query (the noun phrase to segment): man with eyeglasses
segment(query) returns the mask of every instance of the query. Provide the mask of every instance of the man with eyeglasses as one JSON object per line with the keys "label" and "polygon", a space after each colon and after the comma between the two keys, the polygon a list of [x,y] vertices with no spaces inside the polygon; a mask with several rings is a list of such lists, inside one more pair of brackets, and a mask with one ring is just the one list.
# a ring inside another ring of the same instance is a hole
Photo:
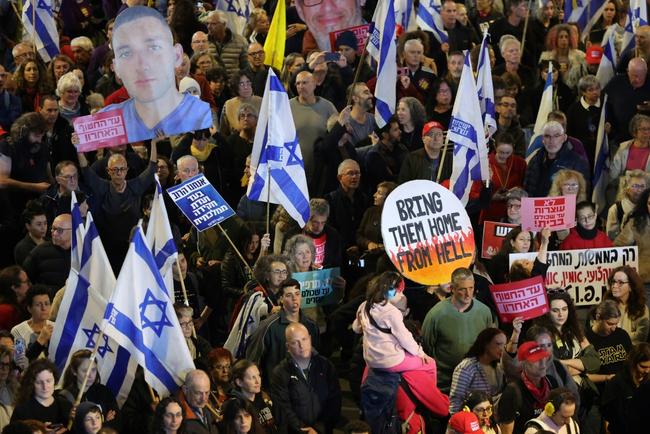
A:
{"label": "man with eyeglasses", "polygon": [[556,121],[548,121],[543,128],[543,148],[538,149],[531,154],[524,180],[524,188],[531,197],[540,197],[547,196],[551,186],[553,176],[561,169],[570,169],[580,172],[588,183],[591,178],[591,173],[586,158],[576,153],[573,146],[569,141],[562,125]]}
{"label": "man with eyeglasses", "polygon": [[131,230],[142,216],[141,207],[141,198],[153,182],[157,166],[157,142],[163,138],[161,136],[152,140],[149,163],[146,169],[134,179],[127,180],[128,165],[127,160],[122,154],[117,153],[110,156],[107,162],[107,171],[111,181],[100,178],[89,165],[85,154],[79,153],[80,166],[84,178],[95,199],[95,211],[93,216],[114,272],[118,273],[129,246],[129,237]]}
{"label": "man with eyeglasses", "polygon": [[363,19],[361,13],[361,6],[365,5],[365,0],[296,0],[295,6],[299,16],[306,25],[308,29],[303,38],[303,53],[309,52],[316,48],[322,51],[331,51],[329,33],[358,25],[363,24]]}
{"label": "man with eyeglasses", "polygon": [[[248,56],[249,64],[248,73],[249,71],[252,77],[253,94],[262,97],[263,95],[268,73],[269,67],[264,64],[265,58],[265,53],[264,48],[259,42],[253,42],[248,47]],[[279,74],[277,70],[275,74]]]}
{"label": "man with eyeglasses", "polygon": [[517,101],[513,96],[504,95],[496,105],[498,134],[506,133],[512,137],[512,143],[514,147],[514,153],[521,157],[525,156],[526,146],[524,134],[518,119]]}
{"label": "man with eyeglasses", "polygon": [[643,170],[636,169],[631,171],[626,172],[619,190],[618,199],[608,210],[606,226],[606,234],[613,240],[619,234],[623,224],[627,220],[629,215],[635,207],[644,191],[648,188],[649,183],[649,175]]}
{"label": "man with eyeglasses", "polygon": [[[411,180],[424,179],[441,182],[450,178],[452,170],[453,159],[447,157],[442,163],[441,152],[444,145],[444,129],[443,125],[436,121],[430,121],[423,126],[422,135],[423,148],[413,151],[406,156],[400,170],[398,178],[398,183],[404,183]],[[439,172],[440,164],[444,165]]]}
{"label": "man with eyeglasses", "polygon": [[54,219],[51,228],[51,240],[45,242],[37,246],[32,250],[23,263],[23,267],[27,273],[31,281],[36,284],[42,284],[48,287],[52,298],[56,291],[63,287],[67,278],[70,267],[70,253],[72,234],[71,214],[61,214]]}

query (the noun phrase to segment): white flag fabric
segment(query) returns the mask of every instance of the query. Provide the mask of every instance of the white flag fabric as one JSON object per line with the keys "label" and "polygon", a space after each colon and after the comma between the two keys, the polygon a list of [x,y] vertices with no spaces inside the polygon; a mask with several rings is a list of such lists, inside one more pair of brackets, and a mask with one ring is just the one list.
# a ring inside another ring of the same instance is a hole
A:
{"label": "white flag fabric", "polygon": [[625,24],[623,37],[621,45],[621,53],[622,53],[635,47],[635,32],[639,26],[648,25],[647,5],[645,0],[630,0]]}
{"label": "white flag fabric", "polygon": [[495,110],[495,105],[492,76],[489,52],[488,34],[487,31],[484,35],[479,54],[478,62],[477,87],[478,97],[486,132],[489,138],[497,131],[497,126]]}
{"label": "white flag fabric", "polygon": [[564,8],[564,23],[577,23],[582,32],[581,33],[581,39],[585,39],[589,34],[591,30],[598,20],[602,15],[606,2],[605,0],[566,0]]}
{"label": "white flag fabric", "polygon": [[120,406],[126,401],[134,379],[137,363],[124,348],[120,347],[116,342],[105,335],[97,342],[100,332],[100,324],[108,300],[112,294],[116,281],[90,212],[87,215],[86,229],[81,248],[82,252],[81,271],[71,269],[49,346],[49,356],[62,372],[73,353],[80,349],[92,349],[98,344],[97,361],[101,382],[111,390]]}
{"label": "white flag fabric", "polygon": [[174,299],[173,267],[178,256],[178,253],[171,229],[164,201],[163,192],[157,174],[155,174],[155,190],[149,222],[147,227],[146,236],[147,242],[151,250],[159,270],[165,282],[167,290],[171,299]]}
{"label": "white flag fabric", "polygon": [[612,25],[606,32],[603,42],[603,54],[596,75],[602,89],[604,89],[608,82],[616,75],[617,55],[615,47],[615,32]]}
{"label": "white flag fabric", "polygon": [[270,68],[261,105],[251,158],[251,176],[249,180],[247,195],[249,199],[264,202],[268,199],[272,203],[281,204],[291,216],[303,228],[310,216],[309,195],[304,168],[304,164],[287,93],[274,71]]}
{"label": "white flag fabric", "polygon": [[85,227],[78,202],[74,190],[71,193],[71,222],[72,226],[71,237],[71,268],[79,272],[80,268],[83,242],[85,231]]}
{"label": "white flag fabric", "polygon": [[22,22],[25,31],[29,36],[28,40],[34,40],[36,44],[36,49],[44,62],[48,62],[59,53],[59,37],[56,25],[54,13],[52,10],[53,4],[53,0],[26,0],[23,4]]}
{"label": "white flag fabric", "polygon": [[527,158],[535,151],[534,144],[537,137],[542,134],[543,128],[547,122],[549,113],[553,110],[553,85],[552,81],[553,73],[553,67],[550,61],[545,84],[533,131],[533,135],[530,140],[526,153]]}
{"label": "white flag fabric", "polygon": [[601,214],[607,210],[606,191],[609,178],[610,163],[609,158],[609,147],[607,135],[605,130],[606,114],[606,106],[608,95],[605,93],[602,105],[597,135],[594,166],[594,173],[592,181],[593,188],[592,197],[592,202],[596,204],[597,214]]}
{"label": "white flag fabric", "polygon": [[450,189],[461,201],[466,206],[473,181],[484,180],[489,180],[488,154],[484,123],[482,117],[475,82],[468,51],[465,55],[465,60],[456,98],[452,112],[448,134],[449,141],[454,143],[453,160],[453,168],[450,183]]}
{"label": "white flag fabric", "polygon": [[441,8],[441,0],[421,0],[418,9],[416,19],[417,23],[423,30],[432,32],[434,36],[441,44],[448,42],[448,34],[444,27],[440,14]]}
{"label": "white flag fabric", "polygon": [[392,0],[380,0],[373,15],[374,27],[367,48],[368,52],[377,63],[377,80],[374,94],[376,99],[375,110],[375,121],[380,128],[387,124],[395,110],[396,104],[397,60],[395,5]]}
{"label": "white flag fabric", "polygon": [[134,231],[128,252],[119,275],[113,296],[107,305],[102,324],[105,333],[116,341],[130,353],[144,369],[145,379],[162,397],[175,392],[183,382],[187,373],[195,368],[173,307],[173,302],[166,290],[165,285],[140,227]]}
{"label": "white flag fabric", "polygon": [[224,12],[228,21],[227,26],[232,32],[243,36],[246,25],[250,16],[250,0],[217,0],[215,4],[215,9]]}

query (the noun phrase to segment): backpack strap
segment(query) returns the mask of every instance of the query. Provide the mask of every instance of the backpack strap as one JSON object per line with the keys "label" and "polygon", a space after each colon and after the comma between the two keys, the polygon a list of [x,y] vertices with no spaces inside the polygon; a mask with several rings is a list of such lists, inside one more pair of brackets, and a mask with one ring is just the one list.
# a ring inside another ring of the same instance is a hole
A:
{"label": "backpack strap", "polygon": [[387,334],[392,334],[392,330],[390,328],[386,328],[379,326],[369,311],[366,311],[370,323],[376,328],[380,331]]}
{"label": "backpack strap", "polygon": [[621,201],[616,201],[615,203],[617,220],[619,224],[619,226],[621,229],[624,223],[623,221],[624,213],[624,212]]}

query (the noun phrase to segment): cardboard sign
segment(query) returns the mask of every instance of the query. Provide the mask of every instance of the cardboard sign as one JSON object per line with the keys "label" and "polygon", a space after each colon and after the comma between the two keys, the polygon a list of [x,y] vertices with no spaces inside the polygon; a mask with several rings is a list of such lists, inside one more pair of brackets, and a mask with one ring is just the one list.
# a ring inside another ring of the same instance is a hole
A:
{"label": "cardboard sign", "polygon": [[540,316],[549,311],[548,301],[545,287],[541,276],[537,276],[532,278],[514,282],[494,285],[490,285],[490,291],[502,323],[510,322],[517,317],[522,317],[526,320],[532,319]]}
{"label": "cardboard sign", "polygon": [[325,305],[336,304],[342,299],[343,294],[332,287],[332,283],[333,279],[340,276],[340,268],[339,267],[306,272],[293,273],[292,278],[296,279],[301,285],[301,308],[308,308]]}
{"label": "cardboard sign", "polygon": [[521,215],[522,229],[530,231],[540,231],[546,227],[552,230],[568,229],[575,226],[576,195],[568,195],[566,196],[535,198],[522,198],[521,203]]}
{"label": "cardboard sign", "polygon": [[513,224],[488,221],[485,221],[483,228],[483,239],[481,257],[485,259],[490,259],[497,254],[500,249],[507,234],[514,228],[519,225]]}
{"label": "cardboard sign", "polygon": [[78,152],[87,152],[106,147],[111,147],[129,143],[121,110],[117,109],[91,115],[78,117],[73,120],[73,127],[79,138]]}
{"label": "cardboard sign", "polygon": [[386,252],[398,271],[406,277],[424,285],[436,285],[450,282],[452,272],[458,267],[468,267],[471,263],[475,248],[474,235],[470,220],[462,203],[452,192],[435,182],[426,180],[415,180],[400,185],[386,198],[382,214],[381,225],[383,240]]}
{"label": "cardboard sign", "polygon": [[176,186],[167,189],[170,196],[175,203],[196,228],[199,231],[203,231],[221,222],[234,215],[235,213],[209,182],[202,173]]}
{"label": "cardboard sign", "polygon": [[330,46],[332,52],[337,51],[335,44],[337,37],[341,34],[346,31],[351,31],[355,36],[357,40],[357,54],[361,56],[365,47],[368,36],[371,31],[372,24],[369,23],[351,27],[335,31],[329,33],[331,48]]}
{"label": "cardboard sign", "polygon": [[[546,288],[565,288],[570,294],[576,306],[584,306],[597,304],[603,299],[603,294],[607,289],[607,281],[613,269],[623,265],[628,265],[638,270],[638,249],[635,245],[628,247],[617,247],[598,249],[590,249],[548,252],[547,262],[549,266],[545,279]],[[538,254],[534,253],[509,254],[509,261],[510,267],[515,261],[522,260],[533,261]]]}

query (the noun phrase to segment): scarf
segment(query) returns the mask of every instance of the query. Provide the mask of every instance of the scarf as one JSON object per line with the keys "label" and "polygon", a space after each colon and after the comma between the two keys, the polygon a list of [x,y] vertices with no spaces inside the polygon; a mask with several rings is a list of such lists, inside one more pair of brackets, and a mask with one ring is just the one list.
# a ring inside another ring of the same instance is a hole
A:
{"label": "scarf", "polygon": [[590,240],[594,239],[597,235],[598,230],[595,226],[593,229],[589,230],[584,228],[579,224],[578,223],[575,227],[578,234],[582,239]]}
{"label": "scarf", "polygon": [[216,145],[211,143],[207,143],[204,149],[200,150],[194,146],[194,144],[191,145],[191,155],[195,157],[199,162],[204,162],[210,155],[212,151],[216,146]]}
{"label": "scarf", "polygon": [[539,409],[543,409],[548,397],[550,390],[550,386],[548,380],[544,377],[541,382],[541,388],[538,388],[526,375],[522,370],[521,379],[523,383],[526,388],[531,394],[535,400],[535,408]]}

